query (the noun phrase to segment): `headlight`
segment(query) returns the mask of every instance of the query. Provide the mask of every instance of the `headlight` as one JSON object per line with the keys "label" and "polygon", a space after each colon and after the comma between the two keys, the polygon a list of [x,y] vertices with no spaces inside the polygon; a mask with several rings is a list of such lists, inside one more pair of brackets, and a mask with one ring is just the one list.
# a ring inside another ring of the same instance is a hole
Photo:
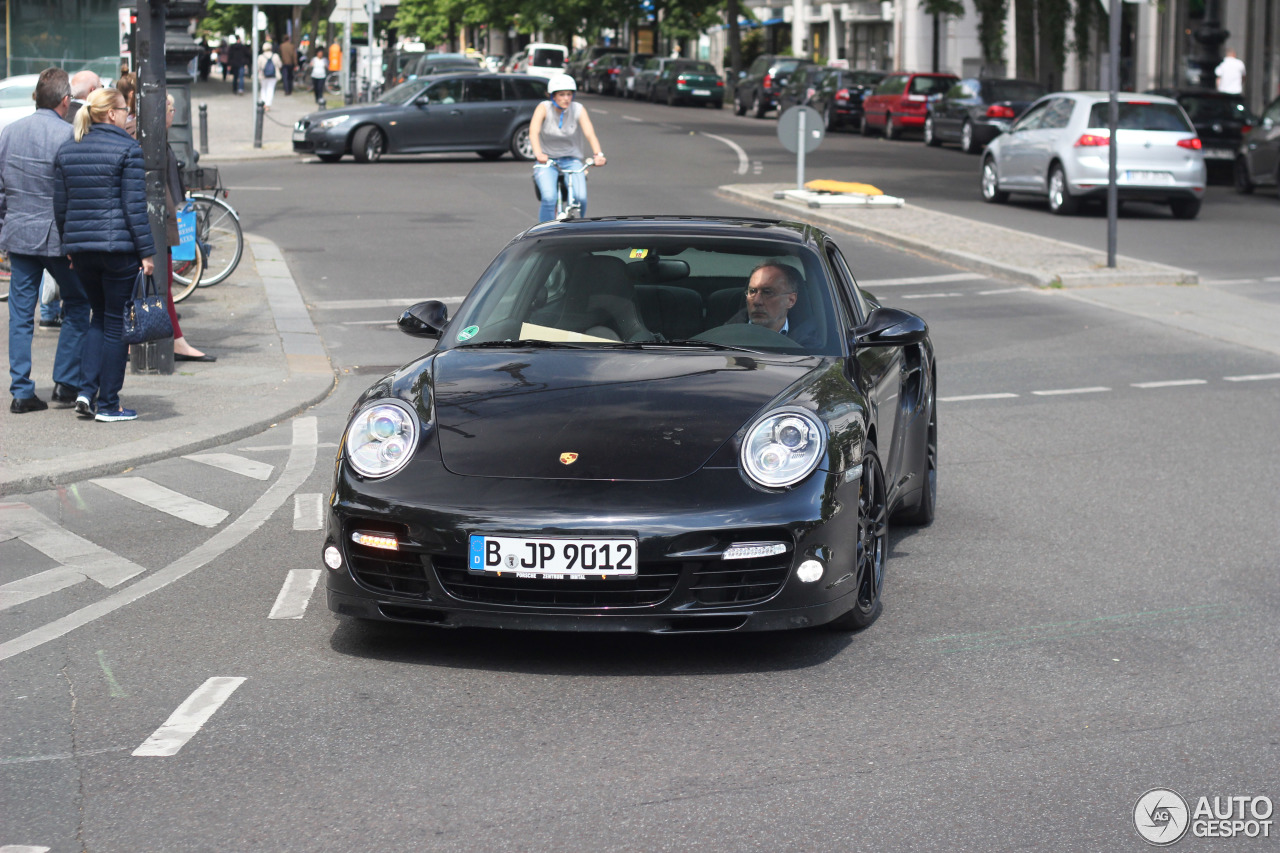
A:
{"label": "headlight", "polygon": [[346,454],[349,462],[360,474],[370,478],[384,477],[396,472],[406,464],[416,447],[418,428],[415,417],[402,403],[380,400],[366,407],[354,417],[347,431]]}
{"label": "headlight", "polygon": [[324,118],[317,123],[317,127],[322,130],[331,129],[345,122],[349,119],[349,115],[343,114]]}
{"label": "headlight", "polygon": [[775,488],[791,486],[807,477],[817,466],[824,452],[825,433],[820,421],[810,413],[798,409],[776,411],[762,418],[750,428],[741,450],[741,463],[751,479],[763,486]]}

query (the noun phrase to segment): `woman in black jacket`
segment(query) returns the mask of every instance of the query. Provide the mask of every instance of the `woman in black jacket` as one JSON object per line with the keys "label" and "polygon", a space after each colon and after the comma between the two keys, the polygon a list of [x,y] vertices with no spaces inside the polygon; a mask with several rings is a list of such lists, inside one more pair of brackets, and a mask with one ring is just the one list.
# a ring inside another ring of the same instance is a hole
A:
{"label": "woman in black jacket", "polygon": [[142,147],[125,131],[128,109],[124,98],[115,89],[101,89],[90,95],[74,122],[74,138],[63,145],[55,159],[55,216],[67,251],[89,297],[92,313],[82,355],[83,383],[75,405],[78,416],[109,422],[137,419],[137,412],[122,407],[118,396],[124,380],[127,346],[121,341],[124,305],[131,297],[138,268],[153,275],[155,247],[147,211]]}

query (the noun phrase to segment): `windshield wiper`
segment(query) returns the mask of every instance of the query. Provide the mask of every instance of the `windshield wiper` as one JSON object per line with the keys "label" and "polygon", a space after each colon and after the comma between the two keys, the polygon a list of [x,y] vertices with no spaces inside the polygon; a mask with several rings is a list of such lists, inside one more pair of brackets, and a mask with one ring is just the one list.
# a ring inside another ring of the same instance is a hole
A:
{"label": "windshield wiper", "polygon": [[516,340],[488,341],[459,344],[457,348],[569,348],[580,349],[585,348],[583,344],[567,342],[557,342],[533,339],[520,339]]}
{"label": "windshield wiper", "polygon": [[764,354],[760,351],[738,346],[730,346],[718,343],[695,338],[694,339],[667,341],[661,344],[652,344],[671,347],[696,347],[710,349],[720,351],[738,351]]}

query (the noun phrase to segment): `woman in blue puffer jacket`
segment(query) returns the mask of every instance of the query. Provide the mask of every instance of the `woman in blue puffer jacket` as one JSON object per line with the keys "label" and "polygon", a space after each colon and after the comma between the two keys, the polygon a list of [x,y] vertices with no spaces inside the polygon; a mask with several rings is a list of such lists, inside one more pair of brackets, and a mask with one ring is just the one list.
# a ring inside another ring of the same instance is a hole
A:
{"label": "woman in blue puffer jacket", "polygon": [[147,212],[143,157],[140,145],[125,130],[128,111],[124,98],[115,89],[101,89],[91,94],[74,119],[74,138],[63,145],[55,157],[55,217],[67,251],[88,296],[93,311],[82,354],[83,382],[75,407],[78,416],[108,422],[137,419],[137,412],[122,407],[118,396],[124,380],[127,346],[121,341],[124,306],[131,297],[139,266],[147,275],[153,274],[155,246]]}

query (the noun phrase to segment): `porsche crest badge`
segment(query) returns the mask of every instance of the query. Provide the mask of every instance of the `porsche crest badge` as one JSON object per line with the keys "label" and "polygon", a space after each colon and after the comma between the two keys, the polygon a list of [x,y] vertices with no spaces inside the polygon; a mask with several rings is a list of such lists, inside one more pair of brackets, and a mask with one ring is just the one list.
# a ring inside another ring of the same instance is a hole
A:
{"label": "porsche crest badge", "polygon": [[565,452],[560,455],[559,460],[563,465],[572,465],[578,458],[579,454],[574,452]]}

